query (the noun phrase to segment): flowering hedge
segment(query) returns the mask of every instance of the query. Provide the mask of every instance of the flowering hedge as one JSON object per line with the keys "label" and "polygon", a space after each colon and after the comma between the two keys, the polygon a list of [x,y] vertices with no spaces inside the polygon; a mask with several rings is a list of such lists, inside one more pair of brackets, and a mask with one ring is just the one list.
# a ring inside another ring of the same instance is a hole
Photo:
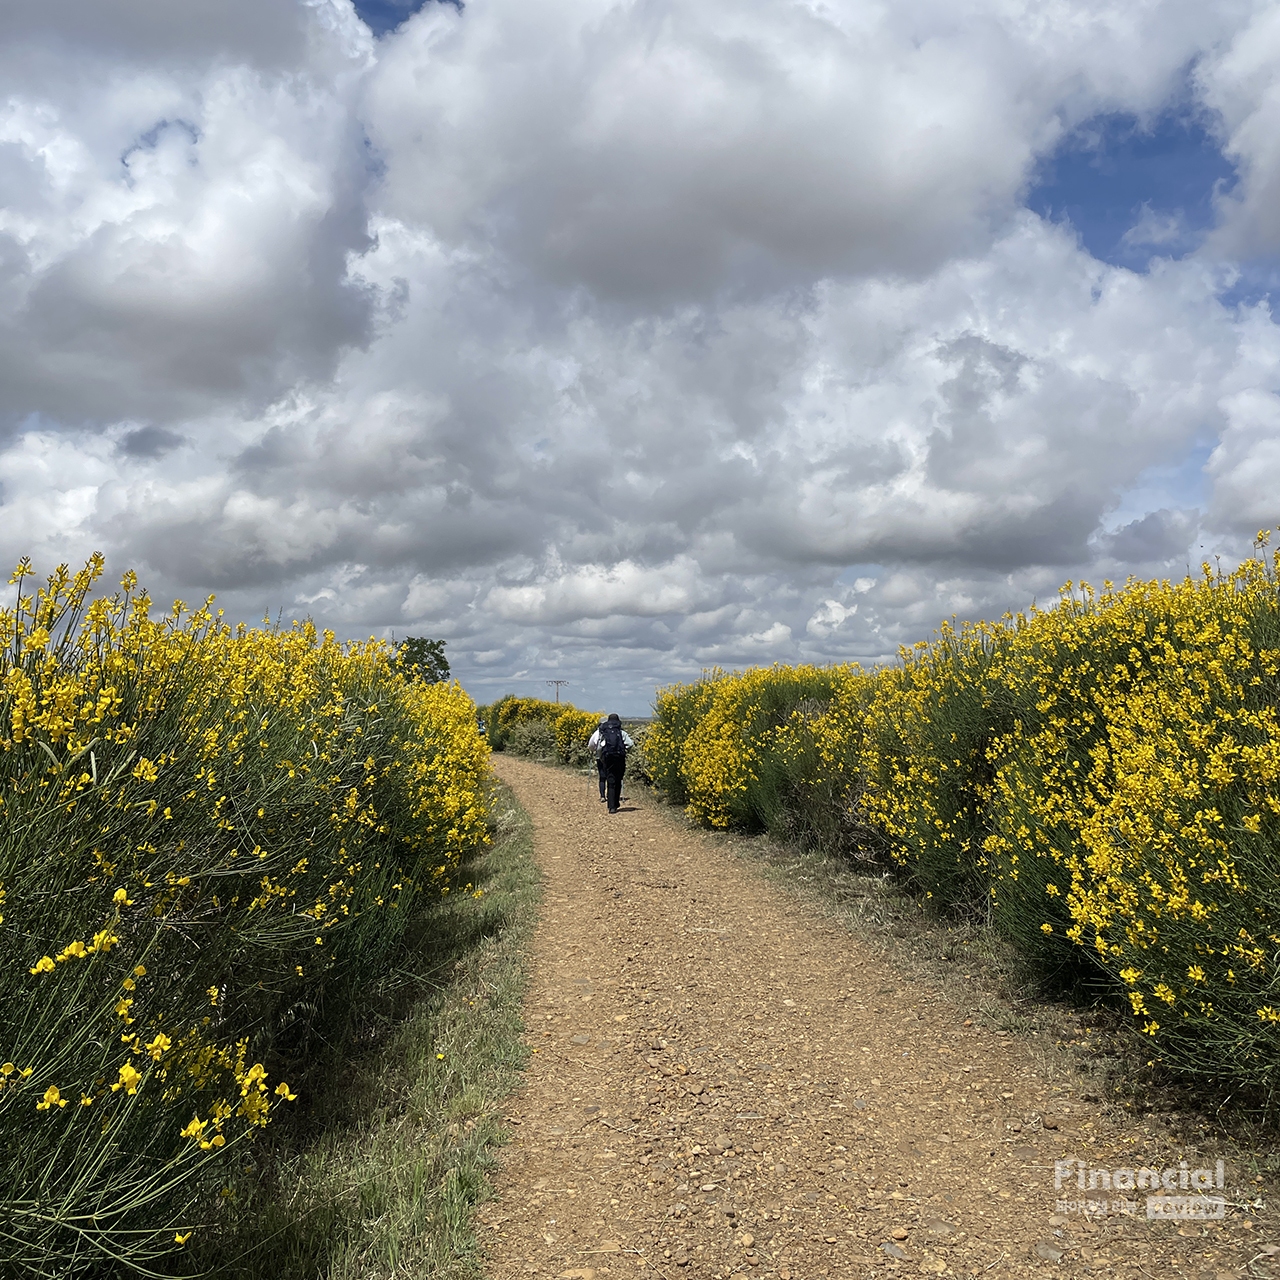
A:
{"label": "flowering hedge", "polygon": [[600,714],[593,712],[586,712],[570,706],[563,709],[554,722],[554,729],[556,748],[561,760],[569,764],[579,765],[588,763],[587,742],[599,726]]}
{"label": "flowering hedge", "polygon": [[141,1268],[182,1245],[199,1222],[205,1194],[234,1147],[253,1138],[296,1094],[273,1068],[350,1015],[363,984],[379,977],[409,928],[439,898],[460,858],[486,840],[486,746],[477,731],[474,707],[458,686],[405,681],[381,643],[344,645],[304,624],[282,632],[229,626],[209,608],[157,617],[130,573],[115,597],[92,598],[103,564],[99,556],[74,578],[61,568],[39,591],[28,592],[29,565],[18,567],[16,607],[0,611],[0,809],[0,1252],[18,1275],[100,1274],[113,1257]]}
{"label": "flowering hedge", "polygon": [[1165,1058],[1180,1068],[1270,1088],[1280,1081],[1280,602],[1277,557],[1268,558],[1259,553],[1231,574],[1094,591],[1067,585],[1056,608],[952,629],[903,652],[899,664],[868,674],[855,666],[712,672],[695,684],[660,690],[646,750],[651,776],[696,818],[713,826],[754,825],[860,856],[888,857],[919,893],[952,910],[983,910],[1053,981],[1109,983]]}
{"label": "flowering hedge", "polygon": [[[536,744],[540,752],[558,757],[562,762],[578,765],[589,761],[585,744],[599,724],[600,713],[582,711],[571,704],[521,697],[511,694],[479,710],[486,723],[489,742],[495,750],[518,750],[527,744]],[[538,728],[538,734],[527,733],[530,728]]]}

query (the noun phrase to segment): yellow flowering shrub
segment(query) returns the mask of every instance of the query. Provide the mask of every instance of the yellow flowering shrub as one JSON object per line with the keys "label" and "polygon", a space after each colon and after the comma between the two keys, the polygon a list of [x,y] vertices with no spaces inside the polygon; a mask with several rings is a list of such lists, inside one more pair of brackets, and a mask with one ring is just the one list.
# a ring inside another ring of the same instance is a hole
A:
{"label": "yellow flowering shrub", "polygon": [[646,735],[644,749],[646,770],[655,787],[674,803],[685,805],[691,798],[684,774],[685,744],[713,703],[718,687],[726,678],[722,671],[705,672],[702,680],[689,684],[672,685],[658,690],[654,702],[655,717]]}
{"label": "yellow flowering shrub", "polygon": [[165,1254],[220,1163],[296,1096],[278,1067],[303,1062],[309,1040],[339,1026],[442,892],[459,861],[486,839],[485,778],[488,748],[477,732],[474,707],[458,686],[404,681],[381,643],[345,645],[305,624],[284,631],[229,626],[208,606],[189,614],[180,602],[159,618],[129,573],[116,596],[93,598],[103,561],[97,556],[76,576],[60,569],[35,592],[26,561],[15,571],[16,603],[0,612],[0,1106],[0,1206],[5,1261],[14,1274],[98,1274],[105,1260],[125,1252],[136,1266]]}
{"label": "yellow flowering shrub", "polygon": [[1176,584],[1140,583],[1096,598],[1087,589],[1052,613],[1032,618],[1020,637],[1024,657],[1012,667],[1035,717],[1003,745],[996,785],[1001,796],[988,845],[993,861],[993,896],[1018,900],[1020,920],[1041,919],[1118,983],[1142,1028],[1181,1068],[1269,1086],[1280,1063],[1280,1030],[1268,1013],[1280,999],[1280,890],[1274,868],[1280,813],[1280,613],[1275,566],[1258,556],[1230,575],[1211,573]]}
{"label": "yellow flowering shrub", "polygon": [[806,843],[829,841],[859,808],[860,779],[845,776],[835,762],[861,745],[862,716],[857,712],[869,689],[869,680],[856,666],[827,668],[778,666],[739,673],[709,672],[699,683],[660,690],[655,705],[657,715],[644,740],[645,769],[659,787],[684,799],[691,816],[713,827],[741,826],[767,829]]}
{"label": "yellow flowering shrub", "polygon": [[564,708],[557,704],[541,699],[520,697],[512,693],[489,705],[480,707],[479,713],[485,722],[489,744],[496,751],[506,750],[516,730],[533,726],[545,727],[547,742],[554,743],[554,722]]}
{"label": "yellow flowering shrub", "polygon": [[865,753],[855,764],[866,776],[866,815],[870,824],[884,832],[890,853],[914,889],[929,896],[938,906],[964,908],[980,904],[984,891],[984,849],[993,770],[989,757],[994,738],[1009,721],[1009,709],[1000,682],[999,659],[1006,630],[985,623],[957,629],[945,624],[932,643],[921,643],[902,653],[900,664],[878,672],[867,708]]}
{"label": "yellow flowering shrub", "polygon": [[1094,590],[1067,584],[1056,607],[994,622],[952,627],[902,653],[898,664],[865,675],[854,668],[773,668],[737,673],[711,672],[695,684],[659,690],[646,752],[656,785],[708,826],[763,826],[862,856],[886,855],[916,889],[944,908],[986,912],[1054,984],[1109,983],[1161,1054],[1179,1068],[1271,1088],[1280,1076],[1280,743],[1280,557],[1265,558],[1260,552],[1233,573]]}
{"label": "yellow flowering shrub", "polygon": [[587,752],[587,742],[598,727],[601,716],[597,713],[584,711],[572,706],[564,707],[554,722],[555,746],[560,757],[566,764],[581,765],[588,763],[590,758]]}
{"label": "yellow flowering shrub", "polygon": [[556,757],[566,763],[578,765],[587,763],[586,742],[598,725],[601,714],[582,711],[571,704],[517,696],[512,694],[478,710],[486,723],[489,742],[494,749],[525,753],[536,748],[538,754]]}

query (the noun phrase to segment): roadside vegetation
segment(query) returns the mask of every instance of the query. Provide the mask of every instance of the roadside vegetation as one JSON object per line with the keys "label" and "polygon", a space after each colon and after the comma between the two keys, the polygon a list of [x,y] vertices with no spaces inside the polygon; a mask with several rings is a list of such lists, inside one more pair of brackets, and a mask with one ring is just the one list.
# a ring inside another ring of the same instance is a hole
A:
{"label": "roadside vegetation", "polygon": [[405,677],[380,643],[343,645],[303,623],[287,629],[231,627],[209,606],[157,615],[130,573],[113,596],[95,594],[104,566],[97,556],[78,575],[61,568],[37,588],[25,561],[14,574],[15,603],[0,615],[0,1149],[0,1250],[6,1274],[61,1277],[183,1270],[236,1217],[233,1207],[279,1158],[272,1134],[325,1126],[323,1105],[351,1049],[387,1020],[416,982],[418,957],[448,953],[463,928],[483,930],[470,867],[490,840],[487,746],[477,731],[474,706],[457,685]]}
{"label": "roadside vegetation", "polygon": [[489,1196],[488,1176],[506,1134],[502,1111],[528,1056],[522,1038],[526,961],[540,893],[529,821],[506,788],[496,783],[490,797],[492,842],[457,869],[472,891],[451,893],[439,903],[377,997],[366,1002],[348,1043],[327,1050],[306,1103],[260,1142],[228,1178],[219,1206],[221,1225],[184,1264],[220,1280],[382,1280],[411,1274],[445,1280],[478,1280],[484,1270],[474,1227],[474,1209]]}
{"label": "roadside vegetation", "polygon": [[511,694],[478,709],[492,749],[547,762],[557,762],[580,768],[591,763],[586,743],[598,725],[601,713],[581,710],[571,704],[553,702]]}

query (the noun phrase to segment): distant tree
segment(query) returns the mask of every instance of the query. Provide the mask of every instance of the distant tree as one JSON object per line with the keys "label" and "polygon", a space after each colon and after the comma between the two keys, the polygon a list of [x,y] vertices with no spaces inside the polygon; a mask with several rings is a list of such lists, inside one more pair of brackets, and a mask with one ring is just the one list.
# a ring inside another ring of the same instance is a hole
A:
{"label": "distant tree", "polygon": [[450,678],[450,667],[444,652],[446,640],[415,637],[408,637],[398,646],[396,658],[397,664],[406,675],[431,683],[446,681]]}

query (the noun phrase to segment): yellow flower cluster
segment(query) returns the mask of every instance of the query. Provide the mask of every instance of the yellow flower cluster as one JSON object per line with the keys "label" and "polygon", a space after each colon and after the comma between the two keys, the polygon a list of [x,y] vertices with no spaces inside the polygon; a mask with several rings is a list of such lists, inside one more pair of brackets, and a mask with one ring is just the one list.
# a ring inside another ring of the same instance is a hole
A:
{"label": "yellow flower cluster", "polygon": [[655,720],[644,739],[644,766],[656,786],[687,807],[690,815],[712,827],[765,828],[800,844],[843,849],[864,843],[868,835],[862,803],[863,787],[860,776],[845,771],[847,758],[861,753],[866,706],[875,682],[855,665],[827,667],[777,665],[740,673],[709,672],[696,684],[658,690]]}
{"label": "yellow flower cluster", "polygon": [[650,773],[661,786],[674,776],[681,780],[690,816],[715,828],[736,825],[772,827],[781,815],[807,807],[808,793],[821,784],[823,751],[829,749],[833,732],[846,731],[850,699],[861,695],[867,679],[854,667],[776,666],[732,675],[713,670],[695,690],[699,705],[693,716],[676,713],[685,693],[680,687],[658,691],[657,718],[645,739],[645,759]]}
{"label": "yellow flower cluster", "polygon": [[1276,558],[1264,557],[1262,534],[1257,554],[1233,573],[1094,590],[1068,583],[1056,607],[991,623],[942,628],[933,640],[904,651],[898,664],[867,674],[854,667],[778,667],[729,675],[711,671],[701,681],[660,691],[646,751],[657,784],[709,826],[761,826],[868,857],[887,852],[914,888],[944,908],[985,912],[1056,981],[1109,979],[1165,1054],[1181,1068],[1271,1085],[1280,1069],[1280,884],[1273,873],[1280,835],[1280,603]]}
{"label": "yellow flower cluster", "polygon": [[[269,1122],[274,1106],[295,1098],[287,1083],[270,1081],[271,1046],[303,1006],[312,1010],[311,1034],[324,1035],[326,1017],[342,1022],[363,984],[379,979],[405,937],[444,892],[459,861],[486,840],[487,745],[477,731],[475,707],[458,686],[404,679],[381,642],[345,645],[303,623],[285,630],[227,625],[209,603],[191,613],[179,602],[158,618],[130,573],[115,596],[94,596],[103,561],[96,556],[78,575],[61,568],[33,592],[26,561],[13,574],[17,600],[0,614],[0,1053],[0,1207],[15,1268],[59,1269],[61,1259],[128,1255],[139,1264],[173,1246],[173,1226],[164,1215],[200,1187],[206,1165]],[[62,1178],[59,1151],[77,1151],[78,1177]]]}
{"label": "yellow flower cluster", "polygon": [[1259,554],[1228,576],[1212,572],[1178,583],[1136,583],[1119,592],[1066,591],[1058,609],[1023,620],[1000,662],[998,678],[1028,715],[994,743],[990,833],[984,842],[997,911],[1007,895],[1021,916],[1036,911],[1061,923],[1063,935],[1123,985],[1135,1014],[1180,1067],[1262,1083],[1274,1078],[1279,1044],[1265,1011],[1280,985],[1280,917],[1271,865],[1280,823],[1280,719],[1280,616],[1275,567]]}
{"label": "yellow flower cluster", "polygon": [[566,764],[583,762],[587,743],[599,725],[600,717],[598,713],[583,711],[571,706],[563,707],[553,723],[557,753]]}
{"label": "yellow flower cluster", "polygon": [[[509,695],[492,704],[480,708],[480,713],[486,722],[489,742],[497,750],[511,749],[519,751],[527,745],[540,746],[539,737],[545,738],[545,745],[562,761],[573,764],[586,763],[586,742],[598,726],[600,714],[583,711],[570,704]],[[538,726],[538,732],[531,735],[526,731]]]}

